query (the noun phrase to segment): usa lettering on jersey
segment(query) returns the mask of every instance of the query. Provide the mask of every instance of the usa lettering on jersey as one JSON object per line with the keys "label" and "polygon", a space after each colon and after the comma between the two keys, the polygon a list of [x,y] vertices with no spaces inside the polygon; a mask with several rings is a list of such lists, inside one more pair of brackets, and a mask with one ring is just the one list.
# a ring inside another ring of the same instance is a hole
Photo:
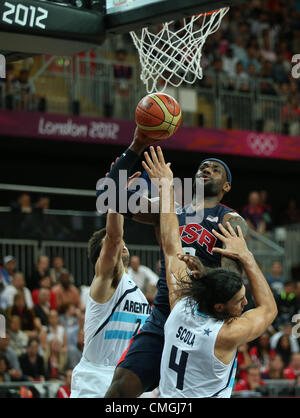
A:
{"label": "usa lettering on jersey", "polygon": [[209,231],[199,224],[194,223],[186,225],[180,227],[180,233],[181,239],[184,243],[188,244],[192,244],[197,241],[202,247],[205,246],[209,254],[213,254],[212,250],[217,242],[217,238]]}

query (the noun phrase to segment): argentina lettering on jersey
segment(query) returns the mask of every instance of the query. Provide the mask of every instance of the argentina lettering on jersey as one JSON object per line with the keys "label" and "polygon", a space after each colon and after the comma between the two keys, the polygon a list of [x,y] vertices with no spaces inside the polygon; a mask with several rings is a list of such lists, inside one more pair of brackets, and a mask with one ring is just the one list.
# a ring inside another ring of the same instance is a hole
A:
{"label": "argentina lettering on jersey", "polygon": [[[83,354],[89,361],[110,365],[116,365],[123,352],[127,347],[129,341],[139,330],[145,322],[151,311],[151,309],[145,297],[139,288],[135,285],[130,277],[125,272],[113,296],[107,303],[103,304],[97,303],[89,296],[87,305],[85,327],[85,346]],[[98,355],[101,351],[101,356]]]}
{"label": "argentina lettering on jersey", "polygon": [[[192,214],[189,206],[182,208],[178,208],[176,211],[179,223],[181,241],[184,252],[191,255],[197,256],[205,266],[212,267],[220,266],[221,260],[220,254],[212,253],[212,247],[222,247],[222,242],[213,235],[212,228],[219,232],[218,224],[223,222],[224,214],[236,212],[235,210],[221,204],[211,208],[204,208],[203,213],[203,219],[197,223],[194,216],[190,225],[189,218]],[[160,252],[161,268],[157,285],[158,291],[154,300],[153,312],[157,308],[166,318],[170,312],[168,290],[166,282],[166,274],[163,250],[162,247]],[[152,317],[148,321],[155,322]]]}

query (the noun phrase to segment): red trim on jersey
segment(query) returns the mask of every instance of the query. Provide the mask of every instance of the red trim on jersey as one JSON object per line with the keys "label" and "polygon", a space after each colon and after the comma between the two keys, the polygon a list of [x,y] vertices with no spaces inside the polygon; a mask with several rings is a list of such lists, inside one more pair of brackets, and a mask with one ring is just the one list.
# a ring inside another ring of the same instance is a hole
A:
{"label": "red trim on jersey", "polygon": [[234,212],[238,213],[236,210],[223,204],[219,203],[219,205],[220,205],[227,208],[228,209],[232,210]]}
{"label": "red trim on jersey", "polygon": [[[128,346],[121,356],[116,366],[117,368],[118,366],[125,358],[133,341],[134,337],[135,336],[133,336],[130,341]],[[139,330],[138,333],[140,332]]]}

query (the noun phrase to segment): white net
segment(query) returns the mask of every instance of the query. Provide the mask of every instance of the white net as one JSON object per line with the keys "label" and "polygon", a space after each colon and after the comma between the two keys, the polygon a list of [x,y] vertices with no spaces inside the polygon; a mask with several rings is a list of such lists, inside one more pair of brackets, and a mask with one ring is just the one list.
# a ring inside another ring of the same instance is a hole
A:
{"label": "white net", "polygon": [[184,82],[192,84],[198,79],[202,79],[202,69],[201,64],[202,48],[208,36],[219,29],[222,19],[229,9],[229,6],[218,10],[182,19],[180,22],[171,21],[163,24],[158,27],[146,27],[139,30],[130,32],[131,36],[139,54],[139,58],[141,66],[141,73],[140,77],[146,86],[147,93],[151,93],[155,91],[163,92],[168,85],[178,87]]}

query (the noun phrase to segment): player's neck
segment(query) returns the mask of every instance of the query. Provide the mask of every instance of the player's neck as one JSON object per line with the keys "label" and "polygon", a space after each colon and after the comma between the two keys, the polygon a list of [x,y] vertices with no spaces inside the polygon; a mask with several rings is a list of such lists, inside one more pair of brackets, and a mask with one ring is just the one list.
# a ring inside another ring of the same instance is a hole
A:
{"label": "player's neck", "polygon": [[196,209],[200,207],[203,208],[212,208],[218,205],[220,201],[219,197],[217,196],[209,196],[204,199],[204,205],[203,207],[203,202],[197,202],[194,197],[192,204],[196,211],[198,210]]}

